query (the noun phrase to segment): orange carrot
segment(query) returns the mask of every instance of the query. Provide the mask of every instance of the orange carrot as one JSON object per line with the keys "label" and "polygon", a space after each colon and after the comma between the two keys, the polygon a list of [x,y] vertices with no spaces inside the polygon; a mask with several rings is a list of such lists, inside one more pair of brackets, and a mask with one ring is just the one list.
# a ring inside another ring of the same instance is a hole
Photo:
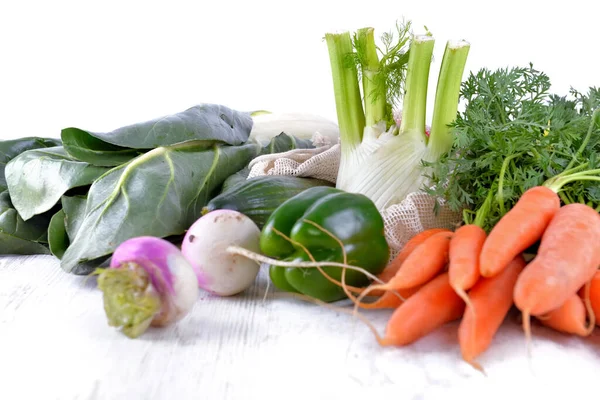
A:
{"label": "orange carrot", "polygon": [[586,310],[584,302],[577,294],[574,294],[562,305],[558,308],[552,311],[547,315],[539,319],[542,324],[556,330],[564,333],[575,334],[581,336],[587,336],[592,332],[586,325]]}
{"label": "orange carrot", "polygon": [[[365,305],[361,300],[373,291],[397,291],[416,288],[425,284],[435,277],[446,265],[448,261],[449,243],[454,233],[451,231],[443,231],[434,234],[425,239],[423,243],[415,248],[406,259],[393,278],[385,284],[378,284],[370,285],[368,289],[362,292],[358,298],[351,298],[355,305],[355,312],[358,307]],[[387,299],[374,308],[383,308],[381,305],[397,304],[396,299],[390,304],[389,295]],[[402,297],[397,300],[402,302],[407,299]]]}
{"label": "orange carrot", "polygon": [[514,300],[515,304],[523,314],[523,326],[528,339],[530,335],[529,315],[542,316],[558,308],[563,304],[583,286],[593,278],[600,264],[600,214],[593,208],[583,204],[573,203],[561,207],[548,226],[544,233],[536,256],[526,267],[519,277],[514,292]]}
{"label": "orange carrot", "polygon": [[450,242],[449,253],[449,261],[448,268],[450,284],[461,298],[463,298],[468,305],[469,301],[466,292],[474,286],[480,277],[479,262],[479,257],[484,243],[486,239],[486,233],[480,226],[473,224],[469,224],[462,226],[456,230]]}
{"label": "orange carrot", "polygon": [[448,273],[442,273],[426,284],[416,293],[410,297],[395,310],[387,324],[385,336],[377,339],[381,346],[400,346],[409,344],[425,336],[446,323],[459,319],[464,311],[465,303],[454,291],[450,285]]}
{"label": "orange carrot", "polygon": [[459,327],[458,338],[463,359],[478,369],[482,368],[473,360],[488,349],[495,335],[513,304],[513,290],[519,275],[527,264],[522,256],[518,255],[503,271],[493,277],[480,279],[469,292],[470,304],[467,306]]}
{"label": "orange carrot", "polygon": [[449,231],[439,232],[429,237],[408,256],[393,278],[385,285],[380,285],[380,289],[390,290],[391,289],[405,289],[425,284],[437,275],[448,264],[450,243],[454,233]]}
{"label": "orange carrot", "polygon": [[[591,306],[595,315],[596,324],[600,326],[600,271],[596,271],[596,272],[590,283],[590,289],[589,287],[590,294],[590,298]],[[585,294],[583,292],[583,287],[582,289],[581,297],[584,298]]]}
{"label": "orange carrot", "polygon": [[392,261],[383,271],[378,277],[385,282],[387,282],[395,276],[402,264],[413,251],[427,239],[435,234],[442,232],[451,232],[447,229],[437,228],[433,228],[421,232],[412,237],[403,247],[396,257]]}
{"label": "orange carrot", "polygon": [[[361,290],[351,290],[352,292],[362,295],[357,298],[349,296],[358,308],[358,306],[369,309],[382,308],[396,308],[421,285],[407,288],[397,288],[381,284],[375,284]],[[401,266],[412,253],[416,249],[429,238],[439,233],[444,232],[451,233],[451,230],[440,228],[432,228],[421,232],[411,238],[404,246],[400,252],[378,277],[378,278],[387,283],[391,281],[397,273]],[[367,295],[376,296],[381,296],[378,300],[372,303],[365,303],[361,300]],[[392,289],[397,293],[389,293]]]}
{"label": "orange carrot", "polygon": [[514,258],[539,240],[553,217],[560,208],[560,197],[552,190],[543,186],[536,186],[526,191],[520,198],[510,211],[505,214],[492,229],[485,242],[480,257],[480,274],[485,277],[491,277],[497,274],[511,262]]}

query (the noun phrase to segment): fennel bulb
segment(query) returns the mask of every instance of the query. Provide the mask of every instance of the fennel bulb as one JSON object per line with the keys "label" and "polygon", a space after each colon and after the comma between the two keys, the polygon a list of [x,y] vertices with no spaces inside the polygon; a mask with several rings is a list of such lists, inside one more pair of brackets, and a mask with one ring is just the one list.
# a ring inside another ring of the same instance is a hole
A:
{"label": "fennel bulb", "polygon": [[[431,34],[413,36],[411,40],[407,39],[409,25],[399,30],[400,35],[398,44],[393,45],[389,36],[383,36],[386,52],[375,44],[372,28],[359,29],[352,38],[348,32],[326,34],[325,38],[329,52],[341,143],[341,157],[336,186],[342,190],[364,194],[372,200],[380,210],[403,201],[408,194],[421,190],[427,179],[428,172],[424,166],[428,162],[433,162],[450,149],[453,140],[449,126],[457,115],[460,86],[470,45],[464,41],[448,41],[445,49],[437,85],[431,129],[426,134],[426,104],[430,66],[435,40]],[[398,127],[392,114],[394,96],[398,96],[403,93],[402,115]],[[359,72],[363,87],[359,86]],[[408,50],[403,47],[410,42]],[[380,60],[377,53],[383,53]]]}

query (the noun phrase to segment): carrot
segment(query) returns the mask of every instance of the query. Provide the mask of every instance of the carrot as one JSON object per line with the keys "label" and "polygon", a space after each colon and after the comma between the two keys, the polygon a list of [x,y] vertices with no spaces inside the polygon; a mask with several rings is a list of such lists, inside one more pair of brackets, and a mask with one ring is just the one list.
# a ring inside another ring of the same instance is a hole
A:
{"label": "carrot", "polygon": [[600,264],[600,214],[590,206],[578,203],[573,203],[561,207],[548,226],[544,233],[536,256],[526,267],[517,280],[514,291],[514,302],[523,315],[523,326],[528,340],[530,336],[529,315],[542,316],[558,308],[563,304],[583,286],[592,280]]}
{"label": "carrot", "polygon": [[[398,293],[401,290],[405,290],[418,287],[424,285],[437,275],[444,267],[448,261],[449,243],[454,233],[451,231],[441,231],[433,234],[424,240],[422,244],[417,246],[410,254],[398,270],[395,276],[386,283],[372,285],[366,290],[362,292],[358,298],[351,298],[355,305],[355,312],[358,307],[366,305],[361,300],[373,291],[394,291]],[[390,303],[389,296],[377,306],[369,308],[389,308],[380,306],[383,305],[397,304],[396,299]],[[402,302],[407,299],[403,296],[397,300]]]}
{"label": "carrot", "polygon": [[459,319],[464,311],[465,303],[454,291],[450,285],[448,273],[442,273],[426,284],[416,293],[410,297],[394,311],[386,326],[385,336],[377,339],[381,346],[400,346],[409,344],[425,336],[446,323]]}
{"label": "carrot", "polygon": [[[595,316],[595,320],[596,324],[600,326],[600,271],[596,271],[595,275],[590,282],[589,292],[590,296],[589,301],[590,299],[591,306]],[[581,299],[585,299],[584,287],[580,292]]]}
{"label": "carrot", "polygon": [[463,359],[481,371],[481,366],[473,360],[488,349],[495,335],[513,304],[513,290],[519,275],[523,270],[526,264],[522,255],[517,255],[503,271],[493,277],[480,279],[469,292],[470,303],[466,308],[458,330],[458,339]]}
{"label": "carrot", "polygon": [[[385,268],[377,277],[384,282],[388,282],[395,274],[407,257],[422,243],[428,238],[437,233],[442,232],[451,232],[450,230],[442,228],[430,228],[415,235],[410,239],[406,243],[398,254]],[[371,296],[386,296],[386,299],[375,307],[365,307],[368,308],[395,308],[403,300],[396,295],[380,289],[373,289],[369,287],[356,287],[348,285],[342,285],[342,283],[324,274],[325,278],[337,285],[343,286],[350,292],[356,294],[360,294],[367,290]],[[410,296],[414,291],[406,291]],[[404,294],[400,293],[403,299]],[[369,305],[368,302],[363,304]],[[351,299],[355,300],[351,295]]]}
{"label": "carrot", "polygon": [[[411,238],[405,245],[400,252],[378,277],[388,284],[374,284],[357,293],[361,294],[358,298],[349,295],[350,299],[355,303],[355,312],[358,307],[369,309],[388,308],[396,308],[409,296],[413,294],[421,285],[406,288],[390,286],[395,282],[390,283],[408,257],[419,247],[431,237],[442,232],[451,233],[451,230],[440,228],[432,228],[421,232]],[[366,303],[361,300],[368,295],[381,297],[372,303]],[[396,293],[389,293],[391,289]]]}
{"label": "carrot", "polygon": [[429,237],[408,256],[393,278],[386,285],[382,285],[378,288],[387,290],[392,289],[404,289],[414,287],[425,284],[433,278],[447,265],[449,258],[449,251],[450,243],[454,233],[449,231],[439,232]]}
{"label": "carrot", "polygon": [[462,226],[456,230],[450,242],[449,253],[449,263],[448,268],[450,284],[457,293],[468,305],[469,301],[466,291],[472,288],[476,283],[480,277],[479,262],[479,258],[482,247],[486,239],[486,232],[479,225],[472,224]]}
{"label": "carrot", "polygon": [[388,265],[378,277],[385,282],[387,282],[395,276],[402,264],[413,251],[427,239],[435,234],[442,232],[451,232],[447,229],[437,228],[433,228],[421,232],[410,238],[395,258]]}
{"label": "carrot", "polygon": [[592,332],[586,325],[586,310],[584,302],[577,294],[574,294],[562,305],[558,308],[552,311],[547,315],[540,319],[540,321],[543,325],[564,333],[575,334],[581,336],[587,336]]}
{"label": "carrot", "polygon": [[517,256],[540,239],[549,223],[560,207],[560,197],[552,190],[543,186],[536,186],[526,191],[520,198],[510,211],[505,214],[492,229],[485,242],[480,257],[480,272],[483,277],[491,277],[497,274],[504,268]]}

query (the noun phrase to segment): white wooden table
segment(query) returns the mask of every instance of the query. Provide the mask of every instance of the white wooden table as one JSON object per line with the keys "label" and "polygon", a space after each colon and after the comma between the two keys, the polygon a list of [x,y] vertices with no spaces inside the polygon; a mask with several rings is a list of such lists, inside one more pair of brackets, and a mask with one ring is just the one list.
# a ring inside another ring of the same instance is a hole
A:
{"label": "white wooden table", "polygon": [[[456,339],[456,324],[451,324],[410,346],[403,348],[380,348],[365,325],[348,315],[296,300],[269,296],[263,301],[267,278],[262,271],[255,286],[245,294],[232,298],[217,298],[202,294],[192,313],[178,324],[164,329],[152,329],[133,341],[106,325],[100,293],[94,280],[66,274],[54,258],[47,256],[0,257],[0,400],[32,399],[128,399],[427,399],[524,398],[532,394],[593,398],[597,396],[596,383],[600,376],[600,331],[585,339],[572,338],[535,326],[532,358],[528,361],[522,331],[514,320],[506,320],[491,349],[479,360],[486,367],[487,378],[461,361]],[[378,311],[366,314],[382,333],[391,311]]]}

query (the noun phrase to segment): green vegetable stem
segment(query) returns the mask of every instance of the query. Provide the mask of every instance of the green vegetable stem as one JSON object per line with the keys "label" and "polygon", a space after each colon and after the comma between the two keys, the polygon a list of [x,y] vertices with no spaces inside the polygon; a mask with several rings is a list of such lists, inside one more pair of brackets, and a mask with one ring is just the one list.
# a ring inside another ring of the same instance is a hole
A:
{"label": "green vegetable stem", "polygon": [[[442,59],[435,95],[431,132],[427,136],[426,127],[426,102],[428,93],[430,68],[435,40],[429,32],[421,35],[412,35],[409,23],[398,26],[398,35],[384,34],[381,39],[382,47],[376,43],[373,28],[362,28],[352,35],[348,32],[326,34],[325,39],[328,47],[337,115],[340,131],[341,160],[336,183],[337,188],[369,197],[379,209],[384,209],[405,199],[408,194],[419,190],[428,177],[421,161],[431,162],[438,159],[451,147],[453,139],[448,126],[456,117],[460,86],[470,47],[467,41],[447,41]],[[392,110],[402,98],[402,117],[399,128],[392,115]]]}

